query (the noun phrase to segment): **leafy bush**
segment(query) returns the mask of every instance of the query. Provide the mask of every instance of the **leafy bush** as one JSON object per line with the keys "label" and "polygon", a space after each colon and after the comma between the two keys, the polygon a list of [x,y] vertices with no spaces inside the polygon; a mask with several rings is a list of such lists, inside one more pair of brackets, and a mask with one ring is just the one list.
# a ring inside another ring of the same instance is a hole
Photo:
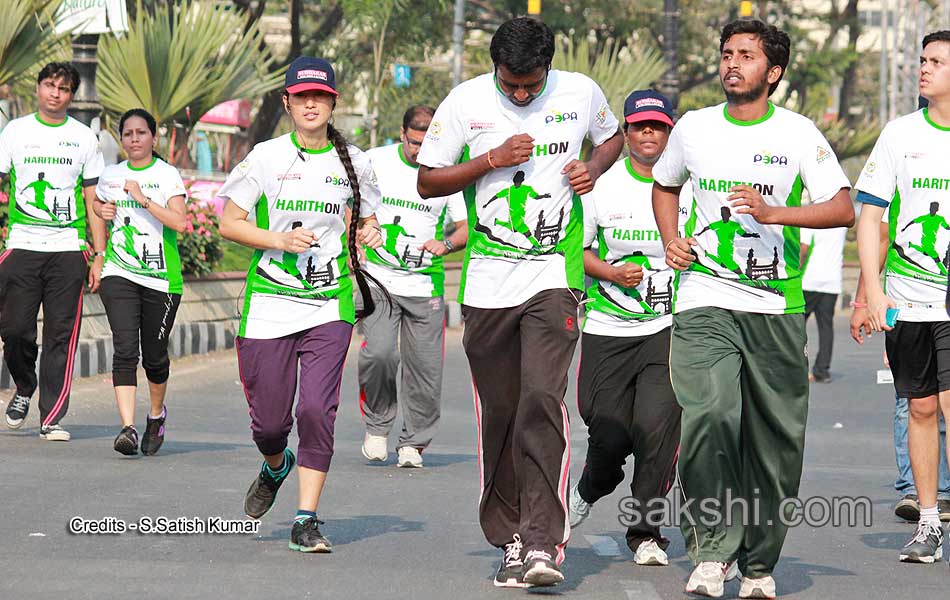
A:
{"label": "leafy bush", "polygon": [[186,225],[185,232],[178,235],[178,244],[183,274],[203,275],[213,272],[217,263],[221,260],[223,255],[222,248],[223,240],[218,227],[218,216],[211,207],[204,207],[196,203],[189,203],[186,208]]}

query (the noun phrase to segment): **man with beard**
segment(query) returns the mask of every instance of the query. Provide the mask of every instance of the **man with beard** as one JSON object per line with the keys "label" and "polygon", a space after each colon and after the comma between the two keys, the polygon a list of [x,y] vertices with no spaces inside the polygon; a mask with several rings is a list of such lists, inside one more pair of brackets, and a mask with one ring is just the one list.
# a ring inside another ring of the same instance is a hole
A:
{"label": "man with beard", "polygon": [[[724,581],[736,575],[734,560],[744,575],[739,598],[775,598],[775,583],[771,575],[779,557],[787,530],[780,510],[784,499],[797,496],[801,473],[808,398],[808,373],[798,227],[823,228],[849,226],[854,219],[847,179],[827,141],[809,119],[775,106],[768,99],[782,78],[789,59],[789,36],[775,27],[756,20],[738,20],[724,27],[720,42],[720,76],[726,103],[685,114],[675,127],[663,156],[654,167],[653,205],[668,265],[680,272],[671,339],[671,381],[683,412],[679,472],[686,507],[681,526],[694,567],[685,591],[712,597],[722,596]],[[723,206],[731,209],[732,219],[751,235],[734,249],[733,261],[746,266],[746,277],[740,277],[707,258],[719,251],[714,236],[692,237],[721,216]],[[683,238],[676,231],[680,187],[691,179],[694,200]],[[777,278],[759,279],[752,256],[774,256]],[[801,206],[802,187],[807,188],[814,204]]]}

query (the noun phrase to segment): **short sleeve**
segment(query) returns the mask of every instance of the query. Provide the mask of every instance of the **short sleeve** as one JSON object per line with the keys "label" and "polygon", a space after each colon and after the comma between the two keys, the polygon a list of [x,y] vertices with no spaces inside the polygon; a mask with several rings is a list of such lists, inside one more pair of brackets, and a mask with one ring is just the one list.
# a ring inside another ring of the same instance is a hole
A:
{"label": "short sleeve", "polygon": [[596,209],[596,192],[593,191],[581,197],[583,210],[584,222],[584,233],[583,248],[590,248],[597,237],[598,227]]}
{"label": "short sleeve", "polygon": [[104,202],[115,202],[126,199],[128,195],[124,188],[124,177],[116,173],[116,167],[111,166],[103,170],[103,171],[98,179],[95,192],[97,197]]}
{"label": "short sleeve", "polygon": [[851,188],[850,181],[844,173],[832,148],[820,131],[809,121],[800,134],[805,138],[803,155],[800,159],[800,174],[805,187],[808,191],[813,203],[818,203],[830,200],[841,188]]}
{"label": "short sleeve", "polygon": [[452,222],[466,221],[468,218],[467,209],[463,194],[461,192],[450,195],[447,200],[447,213],[448,219]]}
{"label": "short sleeve", "polygon": [[7,125],[0,133],[0,173],[7,174],[12,170],[13,156],[11,145],[11,139],[14,127]]}
{"label": "short sleeve", "polygon": [[264,180],[262,170],[260,154],[256,148],[249,153],[247,157],[230,172],[225,182],[216,195],[228,198],[238,206],[249,213],[253,212],[263,193],[263,184]]}
{"label": "short sleeve", "polygon": [[417,160],[420,164],[433,168],[445,167],[457,164],[467,142],[464,132],[461,115],[463,110],[459,88],[455,88],[440,105],[436,111],[425,135]]}
{"label": "short sleeve", "polygon": [[591,80],[591,92],[589,113],[588,134],[595,146],[601,145],[617,133],[619,125],[618,120],[611,110],[608,102],[602,90],[597,83]]}
{"label": "short sleeve", "polygon": [[897,162],[894,156],[894,150],[892,142],[893,136],[893,129],[889,123],[884,129],[873,148],[855,186],[857,190],[864,192],[888,202],[894,197],[897,186]]}
{"label": "short sleeve", "polygon": [[358,170],[359,189],[361,198],[360,211],[360,218],[365,218],[374,214],[377,210],[381,201],[381,194],[377,178],[370,159],[367,155],[351,145],[349,149],[354,160],[357,164],[354,165]]}
{"label": "short sleeve", "polygon": [[188,194],[184,183],[178,170],[175,168],[169,165],[168,186],[168,190],[166,194],[166,198],[170,198],[181,195],[185,196],[186,201],[187,200]]}
{"label": "short sleeve", "polygon": [[87,144],[87,150],[83,160],[83,166],[82,173],[83,185],[91,185],[97,182],[105,168],[103,156],[100,147],[98,139],[94,133],[89,129]]}
{"label": "short sleeve", "polygon": [[684,131],[688,130],[690,114],[685,114],[673,128],[666,147],[663,153],[653,168],[652,172],[655,182],[667,187],[683,186],[689,178],[689,173],[686,162],[684,138]]}

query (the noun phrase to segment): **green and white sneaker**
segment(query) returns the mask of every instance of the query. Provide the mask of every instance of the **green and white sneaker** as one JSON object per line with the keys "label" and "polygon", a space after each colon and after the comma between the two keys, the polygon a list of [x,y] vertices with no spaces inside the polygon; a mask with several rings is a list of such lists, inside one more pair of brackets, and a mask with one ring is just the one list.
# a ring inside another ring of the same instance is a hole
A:
{"label": "green and white sneaker", "polygon": [[326,537],[320,532],[319,525],[323,524],[324,522],[314,517],[310,517],[300,520],[295,520],[292,528],[289,548],[292,550],[309,553],[328,553],[332,552],[332,545]]}

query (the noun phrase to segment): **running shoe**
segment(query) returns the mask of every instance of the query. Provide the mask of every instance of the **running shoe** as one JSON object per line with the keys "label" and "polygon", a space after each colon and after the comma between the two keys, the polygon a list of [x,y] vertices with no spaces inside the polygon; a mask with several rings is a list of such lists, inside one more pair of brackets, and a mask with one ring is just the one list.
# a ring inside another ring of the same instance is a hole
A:
{"label": "running shoe", "polygon": [[669,565],[667,553],[652,539],[642,541],[638,547],[634,555],[634,560],[636,564],[646,566],[665,566]]}
{"label": "running shoe", "polygon": [[30,397],[15,393],[13,397],[10,401],[6,410],[5,418],[8,428],[13,429],[18,429],[24,421],[28,413],[30,405]]}
{"label": "running shoe", "polygon": [[527,584],[540,587],[556,585],[564,580],[564,576],[551,556],[548,552],[541,550],[531,550],[526,555],[524,561],[524,574],[523,581]]}
{"label": "running shoe", "polygon": [[397,450],[397,466],[403,468],[419,468],[423,467],[423,460],[421,454],[417,448],[409,446],[402,447]]}
{"label": "running shoe", "polygon": [[[124,427],[114,440],[114,450],[124,455],[129,456],[138,454],[139,437],[137,431],[134,426],[130,425]],[[143,452],[144,450],[144,441],[143,443]]]}
{"label": "running shoe", "polygon": [[165,422],[167,414],[167,408],[163,406],[162,414],[158,417],[147,416],[147,420],[146,429],[143,435],[141,445],[143,454],[148,456],[156,454],[164,442]]}
{"label": "running shoe", "polygon": [[722,596],[724,592],[724,583],[736,577],[739,572],[735,562],[730,563],[710,561],[703,561],[698,564],[691,574],[685,589],[686,592],[709,597],[717,598]]}
{"label": "running shoe", "polygon": [[384,462],[388,459],[387,440],[386,436],[379,436],[366,433],[364,439],[361,449],[362,453],[366,459],[375,462]]}
{"label": "running shoe", "polygon": [[304,520],[296,520],[293,525],[289,544],[289,548],[296,551],[312,553],[328,553],[332,552],[332,545],[326,537],[320,532],[319,525],[324,524],[324,522],[314,517],[309,517]]}
{"label": "running shoe", "polygon": [[69,441],[71,437],[69,432],[63,428],[58,423],[53,425],[41,427],[40,434],[40,438],[49,441]]}
{"label": "running shoe", "polygon": [[759,578],[754,578],[744,577],[742,581],[739,593],[739,598],[746,599],[772,599],[776,598],[776,589],[774,579],[770,576],[766,576]]}
{"label": "running shoe", "polygon": [[950,499],[938,499],[937,504],[938,509],[939,517],[942,522],[950,522]]}
{"label": "running shoe", "polygon": [[271,509],[275,501],[278,490],[289,474],[295,464],[295,457],[292,451],[288,447],[284,452],[284,461],[287,466],[287,475],[279,479],[273,478],[270,474],[265,460],[258,475],[253,481],[246,494],[244,510],[248,516],[255,519],[260,519]]}
{"label": "running shoe", "polygon": [[942,550],[943,534],[941,526],[928,523],[919,523],[916,532],[909,542],[902,548],[899,561],[932,564],[941,559],[943,554]]}
{"label": "running shoe", "polygon": [[523,562],[521,558],[522,546],[520,535],[516,533],[513,536],[513,541],[505,545],[504,557],[494,578],[493,585],[497,587],[524,588],[531,587],[523,581],[523,577],[524,573]]}
{"label": "running shoe", "polygon": [[894,509],[895,515],[902,519],[915,523],[919,521],[920,513],[918,496],[915,494],[906,494],[896,504]]}
{"label": "running shoe", "polygon": [[585,501],[579,493],[578,486],[580,484],[576,484],[571,488],[569,500],[569,520],[571,528],[578,527],[589,515],[591,504]]}

